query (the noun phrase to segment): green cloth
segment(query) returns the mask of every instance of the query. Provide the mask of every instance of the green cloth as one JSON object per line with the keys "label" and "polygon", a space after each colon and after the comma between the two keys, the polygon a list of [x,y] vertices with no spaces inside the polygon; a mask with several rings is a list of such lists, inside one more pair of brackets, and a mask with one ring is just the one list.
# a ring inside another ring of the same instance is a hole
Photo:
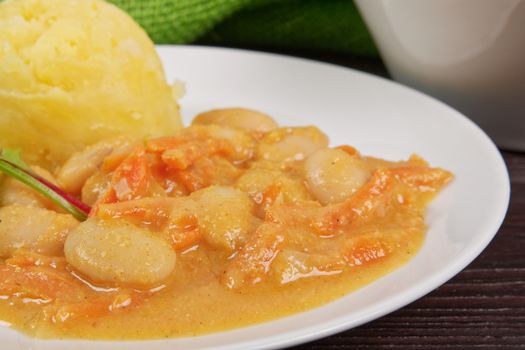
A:
{"label": "green cloth", "polygon": [[148,33],[154,42],[178,44],[200,43],[229,46],[246,46],[264,49],[297,50],[325,53],[352,54],[366,56],[376,56],[377,52],[368,32],[352,0],[109,0],[130,14]]}

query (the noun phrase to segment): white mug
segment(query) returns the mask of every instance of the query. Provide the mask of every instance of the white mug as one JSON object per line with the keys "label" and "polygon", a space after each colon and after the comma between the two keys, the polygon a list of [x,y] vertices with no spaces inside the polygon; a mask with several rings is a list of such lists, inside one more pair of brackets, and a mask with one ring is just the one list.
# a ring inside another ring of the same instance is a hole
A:
{"label": "white mug", "polygon": [[357,5],[367,24],[389,71],[395,80],[414,87],[440,99],[461,111],[484,129],[501,148],[525,151],[525,0],[356,0]]}

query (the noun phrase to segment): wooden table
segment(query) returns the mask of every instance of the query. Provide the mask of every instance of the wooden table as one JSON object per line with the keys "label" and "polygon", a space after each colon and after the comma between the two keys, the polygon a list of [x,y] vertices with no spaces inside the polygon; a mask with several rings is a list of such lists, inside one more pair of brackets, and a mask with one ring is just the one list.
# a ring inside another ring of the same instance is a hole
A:
{"label": "wooden table", "polygon": [[[401,349],[405,350],[420,349],[430,350],[453,349],[525,349],[525,153],[502,152],[509,170],[512,189],[510,206],[505,220],[497,235],[483,253],[464,270],[451,280],[428,295],[396,312],[357,328],[295,348],[293,349]],[[299,56],[330,62],[365,71],[388,78],[388,74],[380,60],[359,59],[329,55],[315,55],[300,53]]]}

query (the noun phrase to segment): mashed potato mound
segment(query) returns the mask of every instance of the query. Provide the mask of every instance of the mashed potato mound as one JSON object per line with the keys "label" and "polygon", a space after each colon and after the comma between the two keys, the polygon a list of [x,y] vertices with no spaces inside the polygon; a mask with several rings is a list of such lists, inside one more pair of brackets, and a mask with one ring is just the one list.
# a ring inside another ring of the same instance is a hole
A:
{"label": "mashed potato mound", "polygon": [[97,0],[8,0],[0,4],[0,146],[22,148],[24,156],[30,161],[51,166],[61,163],[72,152],[106,137],[121,134],[143,137],[157,136],[175,131],[181,126],[178,105],[171,88],[166,82],[162,66],[151,41],[143,30],[126,14],[113,5]]}

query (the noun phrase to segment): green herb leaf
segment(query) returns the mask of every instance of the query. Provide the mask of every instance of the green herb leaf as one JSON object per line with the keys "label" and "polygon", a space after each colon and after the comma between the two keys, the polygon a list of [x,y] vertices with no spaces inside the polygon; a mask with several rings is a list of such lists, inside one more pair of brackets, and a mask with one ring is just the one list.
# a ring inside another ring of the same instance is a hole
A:
{"label": "green herb leaf", "polygon": [[29,170],[30,168],[22,159],[20,153],[21,153],[21,149],[9,149],[3,148],[5,149],[0,149],[1,151],[0,155],[1,159],[3,159],[15,165],[20,168],[25,170]]}
{"label": "green herb leaf", "polygon": [[2,149],[0,155],[0,171],[20,181],[42,194],[61,207],[70,213],[76,218],[81,221],[86,220],[91,208],[87,205],[67,193],[53,184],[32,172],[27,164],[22,161],[19,150]]}

